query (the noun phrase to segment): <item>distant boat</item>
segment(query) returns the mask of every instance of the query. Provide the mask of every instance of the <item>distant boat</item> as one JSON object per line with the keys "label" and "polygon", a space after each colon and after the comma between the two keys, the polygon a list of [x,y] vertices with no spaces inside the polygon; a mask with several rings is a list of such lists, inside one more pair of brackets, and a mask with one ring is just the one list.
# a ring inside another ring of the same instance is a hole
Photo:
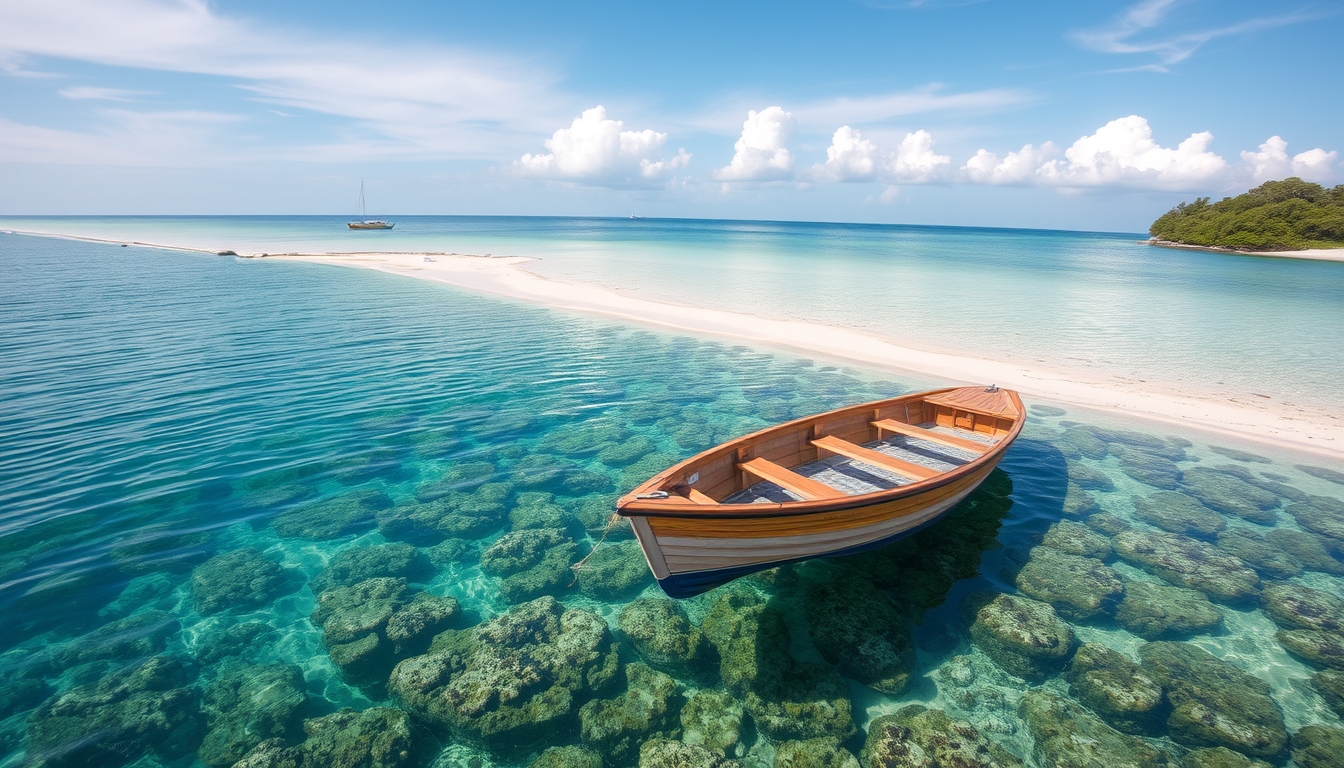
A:
{"label": "distant boat", "polygon": [[643,216],[632,215],[629,218],[632,220],[642,220],[646,218]]}
{"label": "distant boat", "polygon": [[364,185],[361,181],[360,193],[361,220],[358,222],[349,222],[348,227],[353,230],[383,230],[394,228],[394,223],[388,221],[375,219],[376,220],[370,220],[366,218],[365,206]]}
{"label": "distant boat", "polygon": [[661,472],[617,501],[617,513],[629,519],[653,574],[666,594],[677,599],[694,596],[734,579],[786,563],[876,549],[930,525],[974,491],[988,477],[1023,427],[1026,415],[1018,393],[993,387],[967,387],[935,390],[851,406],[785,423],[717,446]]}

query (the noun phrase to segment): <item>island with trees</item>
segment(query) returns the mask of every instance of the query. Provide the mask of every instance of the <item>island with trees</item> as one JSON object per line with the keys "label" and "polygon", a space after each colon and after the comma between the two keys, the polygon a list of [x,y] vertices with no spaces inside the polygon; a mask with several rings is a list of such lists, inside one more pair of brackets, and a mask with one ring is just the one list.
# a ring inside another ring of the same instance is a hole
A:
{"label": "island with trees", "polygon": [[1198,198],[1192,203],[1183,202],[1156,220],[1150,228],[1153,244],[1203,247],[1241,251],[1292,251],[1313,249],[1344,248],[1344,185],[1329,188],[1294,177],[1267,182],[1241,195],[1210,204],[1209,198]]}

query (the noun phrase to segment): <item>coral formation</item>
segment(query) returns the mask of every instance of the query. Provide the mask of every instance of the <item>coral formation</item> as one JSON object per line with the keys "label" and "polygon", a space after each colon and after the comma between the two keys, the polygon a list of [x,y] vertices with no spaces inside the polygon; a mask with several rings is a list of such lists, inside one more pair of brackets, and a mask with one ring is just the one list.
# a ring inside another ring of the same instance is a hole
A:
{"label": "coral formation", "polygon": [[982,594],[969,595],[963,609],[973,619],[970,629],[972,639],[991,659],[1007,672],[1030,681],[1041,681],[1062,667],[1074,651],[1075,637],[1071,627],[1058,617],[1054,609],[1046,603],[1006,594]]}

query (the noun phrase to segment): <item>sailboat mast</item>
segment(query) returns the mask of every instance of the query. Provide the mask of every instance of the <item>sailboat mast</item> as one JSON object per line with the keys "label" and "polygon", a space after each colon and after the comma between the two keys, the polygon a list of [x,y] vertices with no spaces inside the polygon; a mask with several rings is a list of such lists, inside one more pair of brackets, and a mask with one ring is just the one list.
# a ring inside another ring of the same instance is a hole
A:
{"label": "sailboat mast", "polygon": [[367,218],[365,207],[364,182],[361,180],[360,195],[361,217],[361,221],[366,222]]}

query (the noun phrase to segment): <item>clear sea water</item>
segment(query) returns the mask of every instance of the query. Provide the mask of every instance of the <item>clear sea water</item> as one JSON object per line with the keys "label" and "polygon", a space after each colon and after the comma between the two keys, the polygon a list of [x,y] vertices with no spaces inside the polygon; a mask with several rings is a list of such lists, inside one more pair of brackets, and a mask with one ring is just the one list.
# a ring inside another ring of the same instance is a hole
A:
{"label": "clear sea water", "polygon": [[[200,744],[232,735],[244,753],[267,735],[303,744],[303,726],[342,708],[407,707],[378,681],[352,680],[335,665],[314,612],[318,594],[359,551],[410,538],[416,565],[365,563],[366,574],[404,576],[414,590],[459,601],[458,630],[511,610],[500,578],[481,569],[481,553],[510,531],[544,523],[576,541],[573,560],[597,543],[613,496],[676,459],[772,422],[935,384],[763,350],[650,331],[368,271],[8,235],[0,237],[0,633],[0,765],[199,765]],[[1011,346],[1015,354],[1079,354],[1090,365],[1124,367],[1149,352],[1167,374],[1228,379],[1325,395],[1338,372],[1344,266],[1158,251],[1130,244],[1133,236],[720,223],[686,224],[674,254],[658,248],[663,222],[404,220],[392,247],[542,255],[544,272],[609,281],[673,299],[746,300],[768,311],[889,327]],[[1344,467],[1278,450],[1212,442],[1204,435],[1037,403],[1028,429],[972,505],[911,542],[875,556],[799,566],[744,584],[787,613],[793,659],[819,662],[808,598],[814,585],[867,579],[908,617],[917,649],[910,686],[897,695],[845,680],[857,730],[843,745],[858,755],[869,721],[917,702],[972,724],[1032,766],[1044,758],[1016,703],[1034,684],[1005,673],[970,637],[962,601],[978,589],[1016,593],[1017,571],[1050,527],[1066,516],[1107,529],[1107,513],[1143,531],[1157,531],[1135,515],[1134,499],[1159,492],[1120,458],[1154,438],[1179,469],[1221,468],[1279,489],[1266,521],[1219,514],[1229,531],[1303,530],[1291,509],[1301,495],[1344,500],[1344,487],[1317,470]],[[1276,642],[1277,627],[1253,600],[1218,607],[1224,623],[1187,640],[1266,682],[1289,730],[1341,721],[1309,681],[1317,671]],[[919,292],[890,297],[890,315],[860,317],[842,300],[862,265],[925,287],[954,274],[991,287],[1032,318],[1005,330],[980,302],[968,301],[962,325],[932,327]],[[263,734],[220,715],[221,691],[244,662],[299,670],[302,701]],[[660,593],[620,535],[605,543],[627,581],[560,583],[549,589],[567,606],[602,616],[631,664],[639,655],[618,629],[623,606]],[[464,494],[486,482],[502,494],[493,524],[459,535],[452,547],[406,535],[398,526],[442,488],[446,477]],[[311,249],[320,221],[157,221],[192,238],[220,233],[219,248],[288,241]],[[527,766],[534,751],[502,755],[430,727],[420,754],[438,766]],[[1145,641],[1114,622],[1111,609],[1072,624],[1078,636],[1134,657]],[[149,658],[170,659],[182,666],[177,681],[131,695],[119,680]],[[753,768],[770,766],[779,744],[746,724],[730,756]],[[220,584],[218,564],[249,548],[279,575]],[[1344,577],[1302,568],[1260,579],[1308,586],[1344,600]],[[712,654],[695,671],[672,672],[681,693],[722,686]],[[99,237],[137,230],[135,221],[82,220],[61,227]],[[120,702],[127,695],[149,709],[175,690],[173,729]],[[1107,437],[1101,457],[1080,455],[1065,434],[1072,428]],[[805,291],[788,279],[819,262],[818,253],[840,254]],[[1088,487],[1096,507],[1064,512],[1070,481]],[[1128,561],[1109,559],[1127,583],[1161,579]],[[1147,740],[1177,760],[1192,746],[1160,733]],[[549,736],[551,744],[582,743],[575,718]],[[701,621],[721,592],[685,604],[692,621]],[[924,600],[911,605],[899,578],[917,579]],[[254,642],[221,642],[229,631],[261,633]],[[1042,686],[1067,695],[1065,679],[1052,673]],[[1182,368],[1176,352],[1196,346],[1200,352]],[[38,222],[4,221],[4,228],[39,229]],[[1160,483],[1194,499],[1191,486]],[[1344,542],[1310,534],[1327,549]]]}

